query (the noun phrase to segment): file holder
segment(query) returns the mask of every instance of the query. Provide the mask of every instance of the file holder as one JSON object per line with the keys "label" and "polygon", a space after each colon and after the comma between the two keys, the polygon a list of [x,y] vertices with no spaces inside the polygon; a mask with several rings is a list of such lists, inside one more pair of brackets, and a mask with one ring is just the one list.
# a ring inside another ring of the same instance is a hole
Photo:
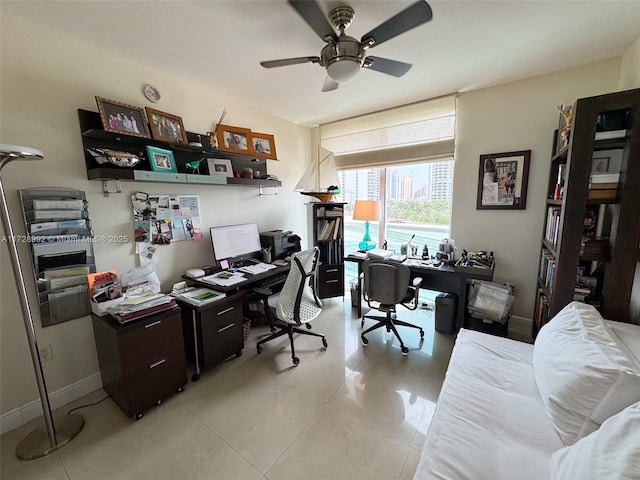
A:
{"label": "file holder", "polygon": [[91,224],[88,214],[85,191],[54,187],[37,187],[19,191],[23,212],[26,236],[29,244],[40,309],[41,325],[45,327],[90,314],[91,310],[88,293],[86,274],[96,272],[93,248]]}

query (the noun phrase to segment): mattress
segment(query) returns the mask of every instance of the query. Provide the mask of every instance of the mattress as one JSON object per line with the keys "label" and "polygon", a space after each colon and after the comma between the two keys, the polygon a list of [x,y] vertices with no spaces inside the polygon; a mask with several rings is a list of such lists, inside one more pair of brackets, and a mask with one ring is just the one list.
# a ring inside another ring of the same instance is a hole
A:
{"label": "mattress", "polygon": [[433,420],[431,424],[414,480],[436,479],[495,480],[507,479],[536,480],[549,478],[551,454],[564,446],[549,419],[537,389],[532,364],[533,345],[469,330],[461,329],[457,338]]}

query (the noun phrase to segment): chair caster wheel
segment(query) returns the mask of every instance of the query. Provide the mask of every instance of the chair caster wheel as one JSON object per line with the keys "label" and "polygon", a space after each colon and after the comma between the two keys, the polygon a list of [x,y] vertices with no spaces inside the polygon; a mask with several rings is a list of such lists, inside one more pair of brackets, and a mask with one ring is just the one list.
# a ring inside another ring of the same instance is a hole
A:
{"label": "chair caster wheel", "polygon": [[274,327],[270,327],[270,329],[271,333],[275,333],[277,329]]}
{"label": "chair caster wheel", "polygon": [[423,338],[424,336],[424,330],[422,329],[420,329],[420,337]]}
{"label": "chair caster wheel", "polygon": [[407,356],[409,352],[409,349],[407,347],[403,346],[401,348],[401,352],[403,356]]}
{"label": "chair caster wheel", "polygon": [[308,323],[306,324],[305,325],[308,330],[310,330],[312,329],[312,325],[310,323]]}
{"label": "chair caster wheel", "polygon": [[325,337],[322,337],[322,343],[325,350],[328,346],[328,344]]}
{"label": "chair caster wheel", "polygon": [[300,359],[297,357],[293,357],[292,360],[294,365],[296,366],[300,363]]}
{"label": "chair caster wheel", "polygon": [[257,353],[258,355],[262,353],[263,349],[263,347],[261,345],[257,345]]}
{"label": "chair caster wheel", "polygon": [[363,336],[361,336],[361,342],[363,346],[367,346],[368,344],[369,343],[367,338]]}
{"label": "chair caster wheel", "polygon": [[156,403],[156,405],[161,405],[162,401],[163,400],[157,400]]}
{"label": "chair caster wheel", "polygon": [[141,413],[133,415],[133,417],[136,421],[140,420],[143,416],[143,415],[144,414]]}
{"label": "chair caster wheel", "polygon": [[184,386],[182,386],[178,388],[177,391],[179,393],[185,392],[184,391]]}
{"label": "chair caster wheel", "polygon": [[201,375],[197,374],[194,373],[191,378],[192,383],[193,382],[197,382],[199,380],[200,376]]}
{"label": "chair caster wheel", "polygon": [[243,352],[241,349],[240,351],[239,351],[235,354],[237,358],[241,357]]}

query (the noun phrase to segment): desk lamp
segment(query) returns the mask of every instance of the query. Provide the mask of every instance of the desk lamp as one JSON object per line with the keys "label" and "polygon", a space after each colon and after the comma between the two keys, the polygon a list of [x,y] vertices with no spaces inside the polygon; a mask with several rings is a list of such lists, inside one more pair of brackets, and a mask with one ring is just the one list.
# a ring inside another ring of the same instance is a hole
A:
{"label": "desk lamp", "polygon": [[370,221],[378,221],[380,218],[380,205],[378,201],[356,200],[354,209],[353,218],[355,220],[365,220],[365,232],[363,240],[358,244],[359,250],[364,251],[371,250],[376,247],[376,243],[371,240],[370,233]]}
{"label": "desk lamp", "polygon": [[[77,435],[84,425],[84,420],[82,416],[74,414],[67,415],[58,419],[57,425],[54,424],[37,343],[32,315],[28,300],[26,288],[3,186],[0,177],[0,212],[8,247],[21,306],[23,318],[42,406],[46,430],[41,426],[36,428],[20,441],[16,448],[16,455],[23,460],[35,459],[52,453],[69,442]],[[39,160],[43,158],[43,152],[32,148],[2,144],[0,148],[0,172],[5,165],[14,160]]]}

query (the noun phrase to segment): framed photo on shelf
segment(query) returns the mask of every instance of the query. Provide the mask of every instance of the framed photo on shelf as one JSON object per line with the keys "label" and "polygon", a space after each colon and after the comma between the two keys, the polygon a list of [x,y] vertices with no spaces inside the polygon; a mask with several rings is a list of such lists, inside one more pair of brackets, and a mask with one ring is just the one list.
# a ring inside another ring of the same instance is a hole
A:
{"label": "framed photo on shelf", "polygon": [[152,146],[147,146],[146,148],[152,170],[157,172],[172,173],[177,173],[177,168],[174,155],[172,151]]}
{"label": "framed photo on shelf", "polygon": [[595,157],[595,155],[592,159],[591,172],[608,172],[610,161],[610,157],[603,157],[605,156]]}
{"label": "framed photo on shelf", "polygon": [[252,149],[251,154],[262,158],[268,159],[277,160],[276,153],[274,137],[273,135],[260,133],[251,132],[252,142]]}
{"label": "framed photo on shelf", "polygon": [[227,159],[209,158],[207,160],[209,171],[210,176],[224,177],[233,178],[234,174],[232,166],[231,161]]}
{"label": "framed photo on shelf", "polygon": [[181,117],[154,109],[146,106],[146,111],[150,126],[153,139],[172,143],[187,144],[188,142],[182,119]]}
{"label": "framed photo on shelf", "polygon": [[250,129],[243,128],[224,125],[219,125],[217,128],[216,135],[219,150],[243,154],[250,154],[252,150],[252,139]]}
{"label": "framed photo on shelf", "polygon": [[477,201],[477,209],[526,209],[526,201],[528,178],[531,150],[480,155]]}
{"label": "framed photo on shelf", "polygon": [[124,134],[138,137],[151,138],[147,124],[147,120],[143,108],[113,100],[95,96],[102,124],[105,131]]}

